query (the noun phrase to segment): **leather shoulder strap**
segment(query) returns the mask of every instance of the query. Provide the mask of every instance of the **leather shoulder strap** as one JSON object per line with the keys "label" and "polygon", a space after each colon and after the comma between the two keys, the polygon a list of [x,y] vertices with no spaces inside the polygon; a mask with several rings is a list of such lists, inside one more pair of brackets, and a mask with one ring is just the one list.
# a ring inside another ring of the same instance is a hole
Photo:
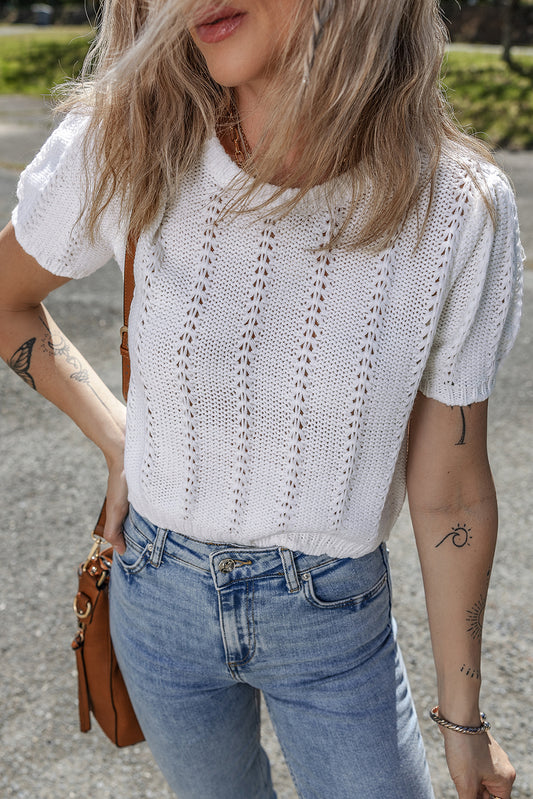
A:
{"label": "leather shoulder strap", "polygon": [[128,344],[128,328],[130,307],[133,296],[135,283],[134,278],[134,262],[137,242],[136,238],[130,236],[128,242],[126,250],[124,270],[124,288],[123,311],[123,325],[120,330],[121,336],[121,341],[120,348],[122,359],[122,391],[124,399],[127,400],[130,376],[130,362]]}

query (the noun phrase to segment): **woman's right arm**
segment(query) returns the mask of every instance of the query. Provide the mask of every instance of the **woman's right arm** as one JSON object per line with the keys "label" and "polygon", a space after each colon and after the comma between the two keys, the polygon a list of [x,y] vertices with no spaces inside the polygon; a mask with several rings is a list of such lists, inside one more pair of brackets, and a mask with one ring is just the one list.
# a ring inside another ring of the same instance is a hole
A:
{"label": "woman's right arm", "polygon": [[6,362],[24,381],[72,418],[85,435],[99,447],[106,459],[109,472],[105,537],[120,552],[124,548],[121,530],[122,522],[127,512],[127,490],[123,468],[123,462],[126,409],[102,381],[87,362],[60,330],[42,304],[48,293],[68,282],[68,278],[55,276],[40,266],[36,260],[25,252],[17,241],[13,227],[10,222],[0,234],[0,355]]}

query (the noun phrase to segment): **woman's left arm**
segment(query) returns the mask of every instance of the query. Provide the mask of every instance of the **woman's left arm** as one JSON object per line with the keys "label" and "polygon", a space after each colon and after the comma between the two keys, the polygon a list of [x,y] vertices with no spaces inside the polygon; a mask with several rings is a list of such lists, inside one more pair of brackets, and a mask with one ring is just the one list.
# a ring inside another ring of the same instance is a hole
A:
{"label": "woman's left arm", "polygon": [[[456,724],[476,727],[480,725],[479,695],[481,683],[481,642],[483,618],[497,534],[497,510],[496,497],[486,451],[487,401],[464,407],[450,407],[418,393],[410,422],[407,479],[409,504],[423,576],[433,652],[436,667],[440,715]],[[493,796],[509,799],[515,773],[505,753],[490,734],[469,735],[442,728],[448,765],[460,799],[488,799]]]}

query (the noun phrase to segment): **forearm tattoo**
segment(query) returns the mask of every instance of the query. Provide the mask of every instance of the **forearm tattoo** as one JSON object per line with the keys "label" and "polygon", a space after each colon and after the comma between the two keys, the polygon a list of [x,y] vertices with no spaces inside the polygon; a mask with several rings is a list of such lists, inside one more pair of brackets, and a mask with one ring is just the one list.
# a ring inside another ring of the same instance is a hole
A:
{"label": "forearm tattoo", "polygon": [[483,622],[490,579],[492,568],[489,568],[486,573],[485,584],[485,589],[484,593],[481,593],[479,599],[467,612],[467,631],[475,641],[481,639]]}
{"label": "forearm tattoo", "polygon": [[70,379],[80,383],[85,383],[105,409],[109,411],[108,407],[91,384],[88,369],[84,367],[80,359],[73,354],[67,340],[57,333],[54,337],[45,317],[40,314],[39,319],[46,332],[41,341],[41,350],[49,354],[54,357],[64,357],[69,365],[73,367],[73,371],[70,375]]}
{"label": "forearm tattoo", "polygon": [[471,532],[471,528],[467,527],[466,523],[462,524],[458,524],[447,534],[443,537],[435,547],[437,548],[443,544],[446,540],[450,539],[452,544],[457,548],[462,548],[465,546],[470,546],[470,540],[472,539]]}
{"label": "forearm tattoo", "polygon": [[[58,335],[54,338],[45,317],[40,314],[39,319],[46,331],[40,342],[41,351],[53,357],[64,357],[73,370],[69,377],[77,382],[86,384],[105,409],[109,411],[108,407],[90,383],[89,371],[72,352],[68,343],[62,336]],[[35,390],[37,390],[34,379],[30,372],[31,359],[37,338],[33,337],[20,346],[7,362],[10,368]]]}
{"label": "forearm tattoo", "polygon": [[33,348],[36,341],[35,336],[25,342],[19,347],[8,361],[8,366],[17,374],[29,385],[35,390],[36,390],[35,382],[29,370]]}
{"label": "forearm tattoo", "polygon": [[46,333],[41,340],[41,350],[44,352],[54,356],[64,356],[68,364],[72,366],[74,370],[69,378],[79,382],[89,384],[89,374],[87,369],[82,367],[80,360],[73,355],[67,342],[62,336],[58,335],[54,339],[45,318],[40,315],[39,319],[46,331]]}
{"label": "forearm tattoo", "polygon": [[489,568],[486,573],[484,593],[480,593],[479,599],[467,612],[467,630],[473,639],[477,640],[481,639],[483,622],[490,579],[492,568]]}
{"label": "forearm tattoo", "polygon": [[459,409],[461,414],[462,424],[462,428],[461,435],[459,439],[456,443],[456,447],[457,446],[465,444],[466,430],[466,421],[465,417],[464,410],[461,406]]}
{"label": "forearm tattoo", "polygon": [[486,602],[486,596],[480,595],[479,599],[467,612],[466,621],[467,619],[467,631],[474,640],[480,640],[482,636],[482,631],[484,614]]}
{"label": "forearm tattoo", "polygon": [[474,667],[468,666],[464,662],[462,666],[459,671],[471,679],[480,680],[481,678],[481,674],[479,669]]}
{"label": "forearm tattoo", "polygon": [[459,408],[461,415],[462,428],[461,433],[459,440],[454,444],[457,446],[463,445],[467,442],[465,441],[466,437],[466,420],[463,406],[459,406]]}

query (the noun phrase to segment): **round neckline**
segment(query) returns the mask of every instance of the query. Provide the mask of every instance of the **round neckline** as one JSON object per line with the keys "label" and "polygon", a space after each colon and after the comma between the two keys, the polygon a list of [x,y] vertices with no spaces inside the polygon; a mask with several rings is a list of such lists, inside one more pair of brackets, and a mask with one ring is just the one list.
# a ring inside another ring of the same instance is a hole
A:
{"label": "round neckline", "polygon": [[[206,140],[204,150],[204,161],[211,176],[221,189],[233,188],[232,183],[237,191],[244,189],[247,183],[252,183],[252,177],[245,171],[230,157],[214,132]],[[338,176],[311,188],[300,200],[294,210],[301,208],[307,211],[311,208],[323,207],[327,197],[338,190],[344,198],[350,190],[352,184],[346,176]],[[259,204],[266,201],[279,191],[279,186],[272,184],[262,184],[255,193],[253,204]],[[287,188],[275,199],[275,205],[290,201],[298,194],[299,188]]]}

